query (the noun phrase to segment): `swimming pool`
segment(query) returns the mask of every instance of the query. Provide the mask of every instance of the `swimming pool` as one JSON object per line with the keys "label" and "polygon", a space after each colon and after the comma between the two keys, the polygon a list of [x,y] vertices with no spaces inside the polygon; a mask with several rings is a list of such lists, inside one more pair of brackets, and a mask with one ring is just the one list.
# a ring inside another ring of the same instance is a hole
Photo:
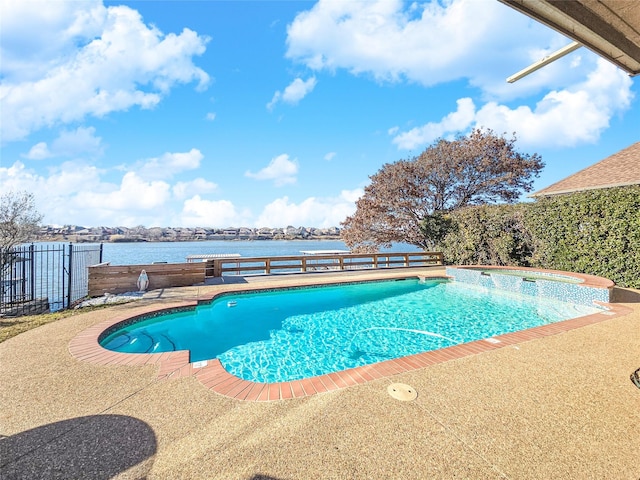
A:
{"label": "swimming pool", "polygon": [[99,342],[105,348],[119,352],[142,353],[189,350],[191,362],[217,358],[228,372],[244,380],[269,383],[307,378],[437,349],[600,312],[599,308],[522,295],[440,279],[403,279],[393,280],[220,295],[211,302],[192,309],[163,314],[139,320],[128,325],[116,324],[101,335]]}

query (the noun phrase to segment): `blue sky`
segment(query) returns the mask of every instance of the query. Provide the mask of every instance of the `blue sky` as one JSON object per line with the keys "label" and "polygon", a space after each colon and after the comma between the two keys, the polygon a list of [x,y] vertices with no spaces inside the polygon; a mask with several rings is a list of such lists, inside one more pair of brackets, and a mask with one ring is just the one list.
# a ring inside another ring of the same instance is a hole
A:
{"label": "blue sky", "polygon": [[590,165],[640,139],[639,82],[583,48],[516,83],[508,84],[504,79],[570,42],[564,37],[493,0],[460,0],[414,3],[392,0],[299,2],[295,1],[107,1],[100,0],[39,2],[0,0],[0,111],[1,119],[0,191],[23,190],[33,192],[46,224],[96,226],[335,226],[351,213],[368,180],[383,164],[416,155],[440,137],[449,138],[478,126],[517,135],[519,151],[540,154],[547,165],[534,186],[538,190]]}

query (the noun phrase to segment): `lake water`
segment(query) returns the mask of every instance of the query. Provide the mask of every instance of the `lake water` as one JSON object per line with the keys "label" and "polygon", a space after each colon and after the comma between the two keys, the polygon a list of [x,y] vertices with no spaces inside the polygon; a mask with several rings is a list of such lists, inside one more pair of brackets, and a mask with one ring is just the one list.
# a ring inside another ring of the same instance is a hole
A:
{"label": "lake water", "polygon": [[[344,242],[337,240],[276,240],[234,241],[217,240],[213,241],[175,242],[106,243],[103,248],[103,262],[109,262],[113,265],[131,265],[150,264],[154,262],[185,263],[188,255],[217,254],[239,254],[243,257],[260,257],[301,255],[301,251],[316,250],[348,250]],[[381,250],[381,252],[414,252],[421,251],[417,246],[405,244],[395,244],[390,248]]]}

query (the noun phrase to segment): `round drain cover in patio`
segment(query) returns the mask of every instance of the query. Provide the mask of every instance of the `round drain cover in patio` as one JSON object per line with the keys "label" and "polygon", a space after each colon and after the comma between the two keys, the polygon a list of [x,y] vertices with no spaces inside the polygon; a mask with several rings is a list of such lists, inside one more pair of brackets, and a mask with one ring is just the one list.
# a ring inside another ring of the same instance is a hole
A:
{"label": "round drain cover in patio", "polygon": [[408,385],[400,383],[395,383],[390,385],[387,389],[388,393],[395,399],[402,401],[409,401],[417,399],[417,391],[412,387]]}
{"label": "round drain cover in patio", "polygon": [[630,375],[631,381],[639,388],[640,388],[640,368]]}

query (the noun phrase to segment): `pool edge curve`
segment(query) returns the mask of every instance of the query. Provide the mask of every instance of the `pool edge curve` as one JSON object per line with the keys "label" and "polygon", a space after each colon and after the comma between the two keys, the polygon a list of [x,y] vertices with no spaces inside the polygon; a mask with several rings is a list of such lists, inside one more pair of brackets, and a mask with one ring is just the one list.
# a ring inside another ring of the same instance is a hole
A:
{"label": "pool edge curve", "polygon": [[[98,343],[104,332],[118,324],[142,317],[176,309],[195,308],[199,303],[211,301],[220,295],[239,292],[235,290],[205,295],[194,300],[160,304],[149,304],[134,313],[121,314],[87,328],[74,337],[69,344],[69,352],[77,360],[99,365],[156,366],[158,379],[165,380],[194,377],[206,388],[218,394],[238,400],[249,401],[272,401],[306,397],[358,385],[427,367],[433,365],[561,333],[631,313],[631,309],[623,305],[612,303],[603,304],[608,311],[584,316],[457,345],[437,350],[429,351],[314,377],[278,383],[261,383],[245,380],[227,372],[218,359],[190,363],[189,350],[158,353],[121,353],[105,349]],[[275,288],[267,286],[256,286],[245,290],[255,291]],[[404,274],[404,278],[418,278],[423,275]],[[343,281],[331,281],[321,285],[348,283]],[[442,278],[441,273],[431,278]]]}

